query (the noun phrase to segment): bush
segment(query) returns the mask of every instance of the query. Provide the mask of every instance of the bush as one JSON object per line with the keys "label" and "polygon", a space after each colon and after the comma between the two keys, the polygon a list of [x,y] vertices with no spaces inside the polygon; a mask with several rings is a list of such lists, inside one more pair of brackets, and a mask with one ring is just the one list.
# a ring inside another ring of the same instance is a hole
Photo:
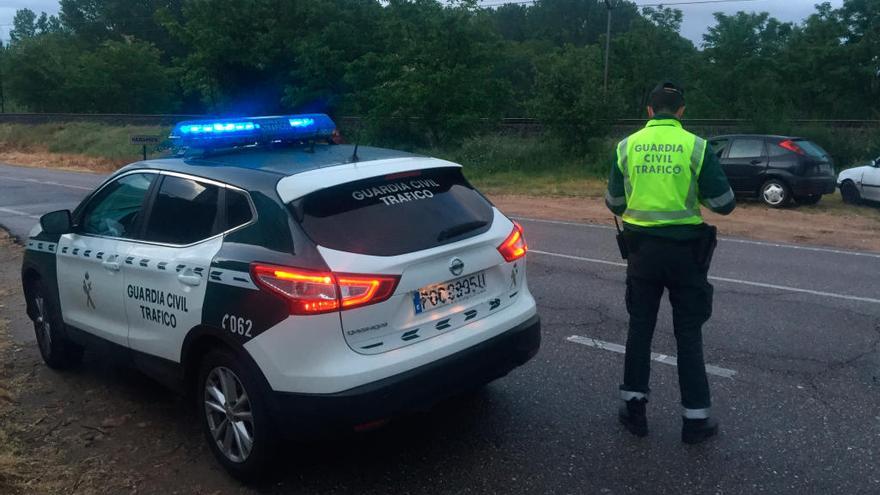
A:
{"label": "bush", "polygon": [[530,176],[563,176],[571,178],[603,178],[607,176],[614,144],[611,139],[594,139],[588,142],[587,151],[573,151],[554,137],[542,136],[534,136],[524,137],[506,134],[488,134],[465,139],[460,146],[445,148],[434,148],[418,150],[425,154],[440,157],[464,165],[469,177],[482,178],[500,174],[514,174]]}

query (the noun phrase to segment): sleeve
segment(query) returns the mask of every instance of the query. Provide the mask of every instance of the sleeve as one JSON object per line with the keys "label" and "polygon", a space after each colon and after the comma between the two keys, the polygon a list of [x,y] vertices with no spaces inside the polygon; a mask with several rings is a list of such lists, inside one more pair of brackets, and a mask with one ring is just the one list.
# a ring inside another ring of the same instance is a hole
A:
{"label": "sleeve", "polygon": [[627,208],[624,184],[624,177],[618,165],[617,149],[615,148],[605,199],[605,203],[608,209],[617,216],[621,216]]}
{"label": "sleeve", "polygon": [[700,203],[716,213],[724,215],[730,214],[735,208],[736,204],[734,194],[731,188],[718,159],[707,142],[703,165],[698,180],[698,188],[700,196]]}

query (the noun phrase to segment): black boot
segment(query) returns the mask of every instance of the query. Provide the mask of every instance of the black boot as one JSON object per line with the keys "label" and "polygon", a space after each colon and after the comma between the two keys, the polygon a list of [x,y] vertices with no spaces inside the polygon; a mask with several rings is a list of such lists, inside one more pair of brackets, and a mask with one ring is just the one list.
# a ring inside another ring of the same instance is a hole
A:
{"label": "black boot", "polygon": [[619,408],[619,420],[629,432],[638,437],[645,437],[648,433],[646,414],[646,409],[647,399],[643,398],[634,398],[627,401]]}
{"label": "black boot", "polygon": [[698,444],[714,436],[718,433],[719,427],[718,421],[712,418],[696,419],[683,418],[682,435],[682,442],[689,444]]}

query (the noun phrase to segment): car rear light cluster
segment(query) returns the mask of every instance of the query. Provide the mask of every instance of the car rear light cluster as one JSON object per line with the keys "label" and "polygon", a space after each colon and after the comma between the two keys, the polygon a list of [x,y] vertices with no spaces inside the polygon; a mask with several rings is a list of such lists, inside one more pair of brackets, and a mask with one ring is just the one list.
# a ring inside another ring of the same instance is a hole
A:
{"label": "car rear light cluster", "polygon": [[790,140],[785,140],[778,143],[778,146],[793,152],[800,155],[806,155],[803,149],[797,145],[794,141]]}
{"label": "car rear light cluster", "polygon": [[500,253],[507,262],[511,262],[521,258],[527,253],[528,247],[523,235],[523,230],[520,224],[514,222],[514,228],[510,234],[501,245],[497,248]]}
{"label": "car rear light cluster", "polygon": [[377,303],[387,300],[393,293],[399,281],[399,276],[352,274],[342,274],[330,272],[314,271],[288,267],[255,263],[250,267],[253,277],[258,286],[283,297],[289,302],[291,314],[310,315],[345,310]]}

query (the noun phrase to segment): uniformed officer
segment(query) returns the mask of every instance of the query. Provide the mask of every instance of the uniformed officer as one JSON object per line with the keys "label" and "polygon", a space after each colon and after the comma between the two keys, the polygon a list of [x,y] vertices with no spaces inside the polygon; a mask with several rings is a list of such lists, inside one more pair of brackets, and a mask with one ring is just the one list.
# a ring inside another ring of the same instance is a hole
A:
{"label": "uniformed officer", "polygon": [[624,379],[619,391],[624,404],[620,409],[619,420],[630,432],[638,436],[647,436],[646,405],[648,400],[652,337],[664,288],[669,291],[678,356],[678,369],[683,415],[682,442],[697,443],[717,434],[718,422],[710,416],[710,393],[705,371],[702,344],[702,326],[711,316],[713,288],[706,278],[716,241],[715,228],[705,224],[701,218],[700,203],[717,213],[728,215],[735,207],[734,195],[715,155],[705,140],[683,129],[680,120],[685,109],[684,92],[680,86],[668,81],[660,84],[652,91],[647,111],[650,119],[645,128],[618,143],[606,197],[606,205],[615,215],[622,216],[624,228],[620,236],[622,254],[628,261],[626,285],[626,305],[630,318],[626,350]]}

